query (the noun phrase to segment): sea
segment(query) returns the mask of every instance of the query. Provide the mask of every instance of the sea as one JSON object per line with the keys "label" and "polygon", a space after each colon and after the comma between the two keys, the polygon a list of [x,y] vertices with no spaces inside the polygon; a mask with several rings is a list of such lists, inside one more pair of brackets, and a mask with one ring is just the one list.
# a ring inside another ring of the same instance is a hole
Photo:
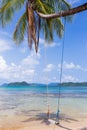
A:
{"label": "sea", "polygon": [[66,119],[83,118],[87,118],[87,86],[62,86],[48,85],[44,85],[36,84],[38,85],[22,86],[1,86],[0,89],[0,120],[9,117],[9,115],[13,117],[18,116],[23,116],[31,118],[46,118],[47,116],[48,109],[49,107],[50,117],[51,118],[56,118],[58,109],[59,107],[59,115],[61,119],[64,118],[69,117]]}

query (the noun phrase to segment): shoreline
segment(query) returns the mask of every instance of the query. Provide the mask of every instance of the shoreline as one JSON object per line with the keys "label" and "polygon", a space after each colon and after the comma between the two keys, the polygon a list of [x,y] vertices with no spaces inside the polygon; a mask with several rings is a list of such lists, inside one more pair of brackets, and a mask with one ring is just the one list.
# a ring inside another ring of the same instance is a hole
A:
{"label": "shoreline", "polygon": [[[38,93],[36,97],[35,93],[33,96],[32,93],[33,89],[31,86],[30,91],[24,88],[25,89],[18,89],[18,88],[13,91],[15,89],[5,89],[1,90],[0,101],[0,130],[65,130],[87,130],[87,103],[87,98],[83,98],[85,93],[86,93],[87,96],[87,89],[81,90],[80,88],[78,89],[64,89],[63,91],[66,95],[67,97],[67,92],[71,94],[73,94],[73,98],[68,95],[68,97],[61,98],[60,107],[60,125],[55,125],[53,124],[48,122],[46,118],[47,116],[47,112],[48,108],[47,105],[47,100],[46,96],[41,94],[40,96]],[[55,97],[53,95],[49,95],[48,102],[49,100],[50,118],[50,119],[54,119],[56,118],[57,106],[58,98],[57,96],[59,95],[55,95]],[[36,89],[35,87],[34,91],[37,92],[44,92],[45,90],[41,88],[41,91],[40,88]],[[50,89],[50,92],[55,92],[56,90]],[[77,95],[78,97],[78,94],[83,97],[76,98]],[[82,96],[81,93],[81,92],[83,92]],[[86,128],[86,129],[82,129],[85,128]]]}

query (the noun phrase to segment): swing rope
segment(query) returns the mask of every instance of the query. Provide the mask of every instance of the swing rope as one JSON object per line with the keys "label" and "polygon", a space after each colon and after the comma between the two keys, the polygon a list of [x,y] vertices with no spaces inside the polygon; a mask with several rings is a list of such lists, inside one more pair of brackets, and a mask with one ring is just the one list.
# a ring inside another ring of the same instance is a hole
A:
{"label": "swing rope", "polygon": [[[50,117],[50,109],[49,98],[48,100],[49,95],[47,94],[49,94],[48,89],[48,75],[46,73],[46,77],[45,75],[46,79],[44,80],[47,82],[46,85],[46,96],[47,108],[47,119],[51,118]],[[47,65],[47,61],[46,48],[46,44],[45,46],[45,65]]]}
{"label": "swing rope", "polygon": [[[58,103],[57,107],[56,120],[56,124],[57,124],[61,123],[59,122],[60,116],[60,105],[61,91],[61,86],[62,80],[63,66],[64,56],[64,52],[65,38],[65,29],[66,23],[66,19],[65,17],[64,26],[64,32],[62,44],[62,50],[61,57],[60,70],[60,75],[59,82],[60,84],[58,88]],[[47,78],[47,82],[46,89],[46,93],[47,107],[47,117],[49,120],[50,116],[50,107],[48,97],[48,93],[49,95],[48,90],[48,75],[46,76]],[[61,5],[62,4],[60,4],[62,0],[59,0],[59,10],[62,14]],[[46,50],[46,46],[45,49],[45,65],[47,63]]]}
{"label": "swing rope", "polygon": [[58,88],[58,104],[57,109],[56,120],[57,120],[56,124],[57,124],[61,123],[59,122],[60,116],[60,106],[61,92],[61,86],[62,80],[63,66],[64,57],[64,53],[65,39],[65,30],[66,24],[66,20],[65,18],[64,25],[64,33],[62,45],[62,51],[61,58],[60,71],[60,77],[59,82],[60,84]]}

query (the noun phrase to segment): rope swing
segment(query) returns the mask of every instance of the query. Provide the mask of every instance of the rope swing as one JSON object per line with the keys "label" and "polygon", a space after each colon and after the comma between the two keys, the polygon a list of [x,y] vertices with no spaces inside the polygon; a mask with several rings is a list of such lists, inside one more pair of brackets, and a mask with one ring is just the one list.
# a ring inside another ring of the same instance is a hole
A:
{"label": "rope swing", "polygon": [[65,39],[65,29],[66,23],[66,19],[65,17],[64,24],[64,33],[62,45],[62,51],[61,58],[60,71],[60,77],[59,82],[60,84],[58,88],[58,102],[57,109],[56,120],[56,124],[59,124],[60,114],[60,105],[61,91],[61,86],[62,80],[63,66],[64,57],[64,53]]}
{"label": "rope swing", "polygon": [[[50,117],[50,108],[49,99],[47,98],[49,98],[48,85],[48,74],[46,72],[45,76],[46,86],[46,97],[47,109],[47,119],[51,118]],[[45,53],[44,57],[45,59],[45,63],[44,63],[46,67],[47,63],[47,59],[46,48],[46,43],[44,47],[44,53],[45,51],[44,55]]]}
{"label": "rope swing", "polygon": [[[59,80],[60,86],[59,84],[58,91],[58,97],[57,108],[56,119],[56,123],[55,121],[50,119],[50,106],[48,98],[49,97],[48,93],[49,95],[48,90],[48,75],[46,75],[47,82],[46,87],[46,94],[47,108],[47,117],[48,121],[52,123],[59,124],[60,122],[59,123],[60,117],[60,104],[61,92],[61,88],[62,78],[63,68],[64,54],[65,38],[65,29],[66,23],[66,19],[65,17],[64,24],[64,34],[62,44],[62,51],[61,58],[60,69],[60,73],[59,78],[60,76]],[[47,59],[46,54],[46,47],[45,49],[45,61],[47,61],[47,60],[46,57]]]}
{"label": "rope swing", "polygon": [[[48,97],[48,75],[46,76],[47,80],[46,90],[46,94],[47,106],[47,118],[50,123],[53,123],[57,125],[61,122],[59,121],[60,119],[60,105],[61,91],[61,87],[62,79],[63,67],[64,55],[64,51],[65,37],[65,30],[66,22],[66,18],[65,16],[64,23],[64,32],[62,44],[62,49],[61,56],[60,69],[59,82],[60,84],[58,88],[58,96],[57,107],[56,120],[56,121],[50,119],[50,107]],[[59,10],[62,14],[61,7],[61,1],[63,0],[59,0],[59,4],[58,2],[59,6]],[[46,46],[45,49],[45,65],[47,60],[46,57],[47,59],[46,54]]]}

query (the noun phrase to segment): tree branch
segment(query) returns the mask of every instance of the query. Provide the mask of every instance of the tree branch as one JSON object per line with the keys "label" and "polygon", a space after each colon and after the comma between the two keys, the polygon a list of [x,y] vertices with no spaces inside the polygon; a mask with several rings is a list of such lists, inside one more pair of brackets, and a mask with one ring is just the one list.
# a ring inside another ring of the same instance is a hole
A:
{"label": "tree branch", "polygon": [[49,14],[44,14],[37,11],[37,14],[41,17],[45,19],[55,18],[59,17],[63,17],[75,14],[79,13],[83,11],[87,10],[87,3],[84,4],[79,6],[68,10],[66,11],[61,12],[57,13]]}

